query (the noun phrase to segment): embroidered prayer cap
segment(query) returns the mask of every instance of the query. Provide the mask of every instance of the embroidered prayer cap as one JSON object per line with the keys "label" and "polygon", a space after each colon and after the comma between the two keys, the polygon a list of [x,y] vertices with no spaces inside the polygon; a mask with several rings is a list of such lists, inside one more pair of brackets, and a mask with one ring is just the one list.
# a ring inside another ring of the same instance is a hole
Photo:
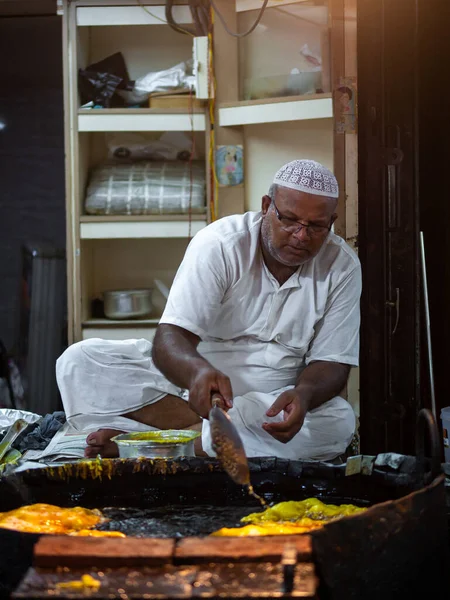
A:
{"label": "embroidered prayer cap", "polygon": [[337,181],[332,172],[321,164],[315,161],[306,159],[292,161],[281,167],[276,174],[272,184],[311,194],[335,198],[339,198],[339,190]]}

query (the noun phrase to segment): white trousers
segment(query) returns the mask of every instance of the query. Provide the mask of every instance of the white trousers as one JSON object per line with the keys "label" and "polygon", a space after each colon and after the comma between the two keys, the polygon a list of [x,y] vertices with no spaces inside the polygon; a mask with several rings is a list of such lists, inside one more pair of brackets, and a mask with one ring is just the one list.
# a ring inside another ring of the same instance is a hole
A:
{"label": "white trousers", "polygon": [[[169,382],[154,365],[151,356],[152,345],[146,340],[113,341],[94,338],[73,344],[61,355],[56,364],[56,376],[65,412],[68,420],[75,429],[88,432],[98,428],[112,428],[128,431],[138,431],[154,429],[121,416],[158,401],[169,393],[188,400],[188,393]],[[287,445],[279,442],[262,429],[263,421],[282,421],[283,413],[269,419],[264,413],[282,392],[294,386],[288,386],[269,393],[262,391],[252,391],[234,398],[234,406],[228,413],[241,436],[247,456],[271,456],[292,459],[331,460],[344,452],[351,441],[355,430],[355,415],[350,405],[342,397],[336,397],[307,413],[302,429]],[[203,419],[202,436],[203,448],[207,454],[214,456],[211,444],[209,421]]]}

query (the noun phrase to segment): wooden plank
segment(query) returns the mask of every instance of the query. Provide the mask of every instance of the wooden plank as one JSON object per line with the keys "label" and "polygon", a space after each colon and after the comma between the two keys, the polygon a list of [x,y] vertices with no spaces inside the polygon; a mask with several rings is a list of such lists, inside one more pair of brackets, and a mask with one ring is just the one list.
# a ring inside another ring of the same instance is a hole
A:
{"label": "wooden plank", "polygon": [[332,118],[333,114],[332,101],[329,97],[324,99],[306,100],[287,102],[281,104],[277,103],[269,104],[260,104],[219,109],[219,122],[222,127],[266,123]]}
{"label": "wooden plank", "polygon": [[130,222],[121,221],[113,222],[84,222],[80,223],[80,235],[81,239],[119,239],[142,238],[180,238],[189,237],[189,229],[192,236],[207,225],[206,220],[201,221],[193,220],[190,227],[187,220],[181,221],[164,221]]}
{"label": "wooden plank", "polygon": [[[78,7],[83,7],[85,6],[89,7],[96,6],[105,7],[105,0],[69,0]],[[129,6],[136,7],[137,1],[135,0],[108,0],[107,5],[112,7],[119,6]],[[163,5],[165,0],[141,0],[140,4],[150,8]],[[187,5],[189,2],[189,0],[174,0],[173,5]]]}
{"label": "wooden plank", "polygon": [[70,183],[68,202],[68,212],[70,216],[70,235],[68,239],[71,243],[68,253],[68,271],[70,278],[68,285],[71,293],[69,297],[72,298],[72,319],[69,323],[69,333],[68,338],[69,344],[81,338],[81,297],[80,240],[78,221],[80,213],[80,151],[76,117],[79,102],[78,95],[78,76],[79,52],[77,30],[75,20],[75,9],[68,0],[64,1],[64,20],[66,21],[67,33],[66,47],[68,68],[66,81],[68,88],[68,104],[66,110],[68,114],[70,151],[69,155]]}
{"label": "wooden plank", "polygon": [[104,538],[65,536],[41,536],[34,548],[33,566],[44,568],[69,567],[91,567],[104,568],[165,565],[171,563],[174,552],[175,541],[171,539],[147,538]]}
{"label": "wooden plank", "polygon": [[[186,108],[130,108],[126,109],[120,108],[85,109],[80,108],[77,113],[80,115],[91,115],[102,116],[106,115],[110,116],[115,115],[115,116],[132,115],[138,116],[153,115],[169,116],[174,114],[179,115],[190,116]],[[196,108],[194,107],[192,113],[204,115],[205,109],[203,108]]]}
{"label": "wooden plank", "polygon": [[[76,12],[77,26],[109,26],[162,25],[167,23],[165,17],[165,6],[151,6],[146,9],[141,6],[102,6],[78,7]],[[181,25],[193,23],[192,17],[189,7],[185,6],[175,6],[173,9],[173,15],[175,22]]]}
{"label": "wooden plank", "polygon": [[140,325],[154,327],[159,323],[159,318],[138,319],[118,320],[95,318],[90,318],[82,322],[83,328],[96,327],[107,327],[111,328],[116,327],[135,327]]}
{"label": "wooden plank", "polygon": [[292,545],[296,548],[298,555],[298,562],[310,561],[312,554],[312,538],[308,535],[292,536],[277,536],[238,538],[228,537],[195,537],[185,538],[179,541],[175,549],[174,562],[179,563],[197,563],[220,562],[267,562],[274,561],[279,562],[287,545]]}
{"label": "wooden plank", "polygon": [[205,157],[204,157],[206,181],[206,210],[207,224],[211,223],[211,202],[213,190],[212,189],[212,167],[209,155],[209,151],[211,143],[211,122],[209,106],[209,101],[208,103],[208,107],[205,113]]}
{"label": "wooden plank", "polygon": [[[88,6],[105,6],[105,0],[71,0],[77,7]],[[108,6],[114,7],[115,6],[130,6],[135,7],[137,2],[134,0],[108,0]],[[165,0],[141,0],[141,5],[148,6],[150,9],[155,6],[161,6]],[[173,5],[187,5],[189,2],[189,0],[174,0]]]}
{"label": "wooden plank", "polygon": [[[340,80],[344,75],[345,71],[345,41],[344,18],[344,0],[330,0],[331,40],[331,77],[333,93],[334,94]],[[339,197],[337,211],[338,216],[334,226],[334,232],[345,239],[346,233],[346,199],[345,176],[345,134],[334,132],[334,173],[338,181],[339,187]]]}
{"label": "wooden plank", "polygon": [[[257,10],[261,8],[262,4],[262,0],[236,0],[236,12],[243,12],[253,10]],[[267,8],[275,7],[276,8],[287,5],[298,4],[310,1],[308,0],[269,0]]]}
{"label": "wooden plank", "polygon": [[[94,297],[95,297],[94,288],[96,278],[95,255],[95,251],[94,244],[88,241],[81,244],[80,259],[80,275],[81,283],[80,292],[81,296],[77,300],[80,304],[80,319],[81,323],[90,317],[92,309],[91,303]],[[77,341],[80,339],[78,336]]]}
{"label": "wooden plank", "polygon": [[[356,251],[358,250],[358,137],[356,133],[345,133],[345,177],[346,221],[345,235],[347,243]],[[344,8],[345,24],[344,22],[345,47],[344,68],[346,77],[357,77],[357,0],[345,0]],[[359,369],[352,369],[347,384],[347,398],[358,417],[360,414],[360,390]],[[354,106],[357,112],[357,100]],[[356,123],[358,118],[356,114]],[[359,430],[359,423],[357,429]]]}
{"label": "wooden plank", "polygon": [[74,314],[73,265],[73,248],[74,244],[73,227],[72,184],[72,132],[70,110],[71,87],[70,80],[70,74],[71,70],[68,51],[69,43],[69,26],[67,14],[67,3],[64,6],[64,15],[62,19],[63,73],[64,122],[65,171],[65,198],[66,220],[66,268],[67,272],[66,276],[67,302],[67,330],[68,343],[71,344],[74,340],[73,330]]}
{"label": "wooden plank", "polygon": [[192,214],[190,218],[187,214],[147,215],[83,215],[79,218],[81,223],[102,223],[125,222],[156,222],[167,221],[188,222],[189,220],[196,221],[205,221],[206,217],[206,212],[201,214]]}
{"label": "wooden plank", "polygon": [[219,103],[219,109],[224,108],[237,108],[245,106],[257,106],[265,104],[276,104],[288,102],[305,101],[311,100],[328,98],[332,98],[332,93],[322,93],[318,94],[314,94],[290,96],[258,99],[240,101],[236,103]]}
{"label": "wooden plank", "polygon": [[156,325],[141,326],[131,327],[130,325],[127,327],[83,327],[82,330],[81,339],[85,340],[86,339],[97,338],[111,340],[144,339],[152,342],[156,331]]}
{"label": "wooden plank", "polygon": [[[214,66],[216,81],[216,107],[215,146],[224,145],[244,145],[244,134],[242,128],[225,128],[219,125],[218,103],[235,103],[239,102],[238,53],[238,40],[228,34],[216,15],[214,23],[213,44]],[[220,187],[218,195],[218,217],[244,212],[244,185],[236,186]],[[216,0],[215,4],[225,19],[229,28],[235,31],[237,30],[237,17],[235,7],[235,2],[228,0]]]}
{"label": "wooden plank", "polygon": [[152,109],[138,114],[133,114],[127,111],[116,114],[93,109],[89,111],[84,111],[78,115],[78,132],[109,132],[120,131],[125,132],[136,131],[140,132],[147,131],[205,131],[205,115],[196,113],[190,115],[186,112],[182,113],[178,113],[173,110],[169,112],[153,112]]}
{"label": "wooden plank", "polygon": [[[345,133],[345,175],[346,197],[346,241],[355,249],[357,248],[358,226],[358,137],[356,133]],[[351,77],[356,79],[357,73],[357,23],[356,19],[357,7],[357,0],[345,0],[345,64],[344,68],[346,77]],[[355,102],[355,107],[357,111],[357,102]]]}
{"label": "wooden plank", "polygon": [[321,32],[321,45],[322,67],[322,88],[324,92],[331,95],[332,86],[331,85],[331,67],[330,62],[331,58],[330,43],[330,35],[331,37],[330,27],[328,27]]}

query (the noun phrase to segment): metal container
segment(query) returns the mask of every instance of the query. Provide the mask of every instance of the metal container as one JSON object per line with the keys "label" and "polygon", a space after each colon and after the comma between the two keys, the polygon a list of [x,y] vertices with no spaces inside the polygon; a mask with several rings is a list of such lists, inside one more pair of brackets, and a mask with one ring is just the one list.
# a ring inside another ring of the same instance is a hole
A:
{"label": "metal container", "polygon": [[138,433],[121,434],[111,439],[118,445],[119,453],[120,458],[135,458],[140,457],[169,459],[183,457],[195,457],[194,440],[200,436],[200,432],[189,430],[163,430]]}
{"label": "metal container", "polygon": [[106,317],[110,319],[120,319],[141,318],[150,315],[152,311],[152,288],[146,289],[112,290],[103,292],[104,306],[104,312]]}

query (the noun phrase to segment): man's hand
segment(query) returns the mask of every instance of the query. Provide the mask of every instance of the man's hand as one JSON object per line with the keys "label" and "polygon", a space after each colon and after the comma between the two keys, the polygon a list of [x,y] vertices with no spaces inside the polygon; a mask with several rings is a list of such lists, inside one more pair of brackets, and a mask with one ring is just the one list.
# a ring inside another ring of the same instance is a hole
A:
{"label": "man's hand", "polygon": [[271,407],[267,410],[266,415],[270,417],[277,416],[283,409],[284,413],[284,421],[271,423],[267,422],[263,422],[263,429],[279,441],[285,443],[289,442],[300,430],[302,426],[310,404],[298,390],[293,389],[284,392],[278,397]]}
{"label": "man's hand", "polygon": [[175,385],[183,389],[189,389],[189,405],[191,409],[203,418],[207,418],[212,405],[212,396],[218,396],[221,401],[219,405],[226,410],[232,407],[232,390],[229,378],[221,372],[216,369],[202,356],[198,353],[197,349],[200,339],[197,335],[180,327],[169,324],[160,324],[157,329],[153,344],[152,357],[157,368]]}
{"label": "man's hand", "polygon": [[193,379],[189,388],[189,407],[193,410],[200,416],[207,419],[212,405],[211,402],[213,396],[220,396],[223,400],[222,408],[228,409],[233,406],[232,397],[232,390],[230,380],[227,376],[212,367],[206,366],[197,371]]}

